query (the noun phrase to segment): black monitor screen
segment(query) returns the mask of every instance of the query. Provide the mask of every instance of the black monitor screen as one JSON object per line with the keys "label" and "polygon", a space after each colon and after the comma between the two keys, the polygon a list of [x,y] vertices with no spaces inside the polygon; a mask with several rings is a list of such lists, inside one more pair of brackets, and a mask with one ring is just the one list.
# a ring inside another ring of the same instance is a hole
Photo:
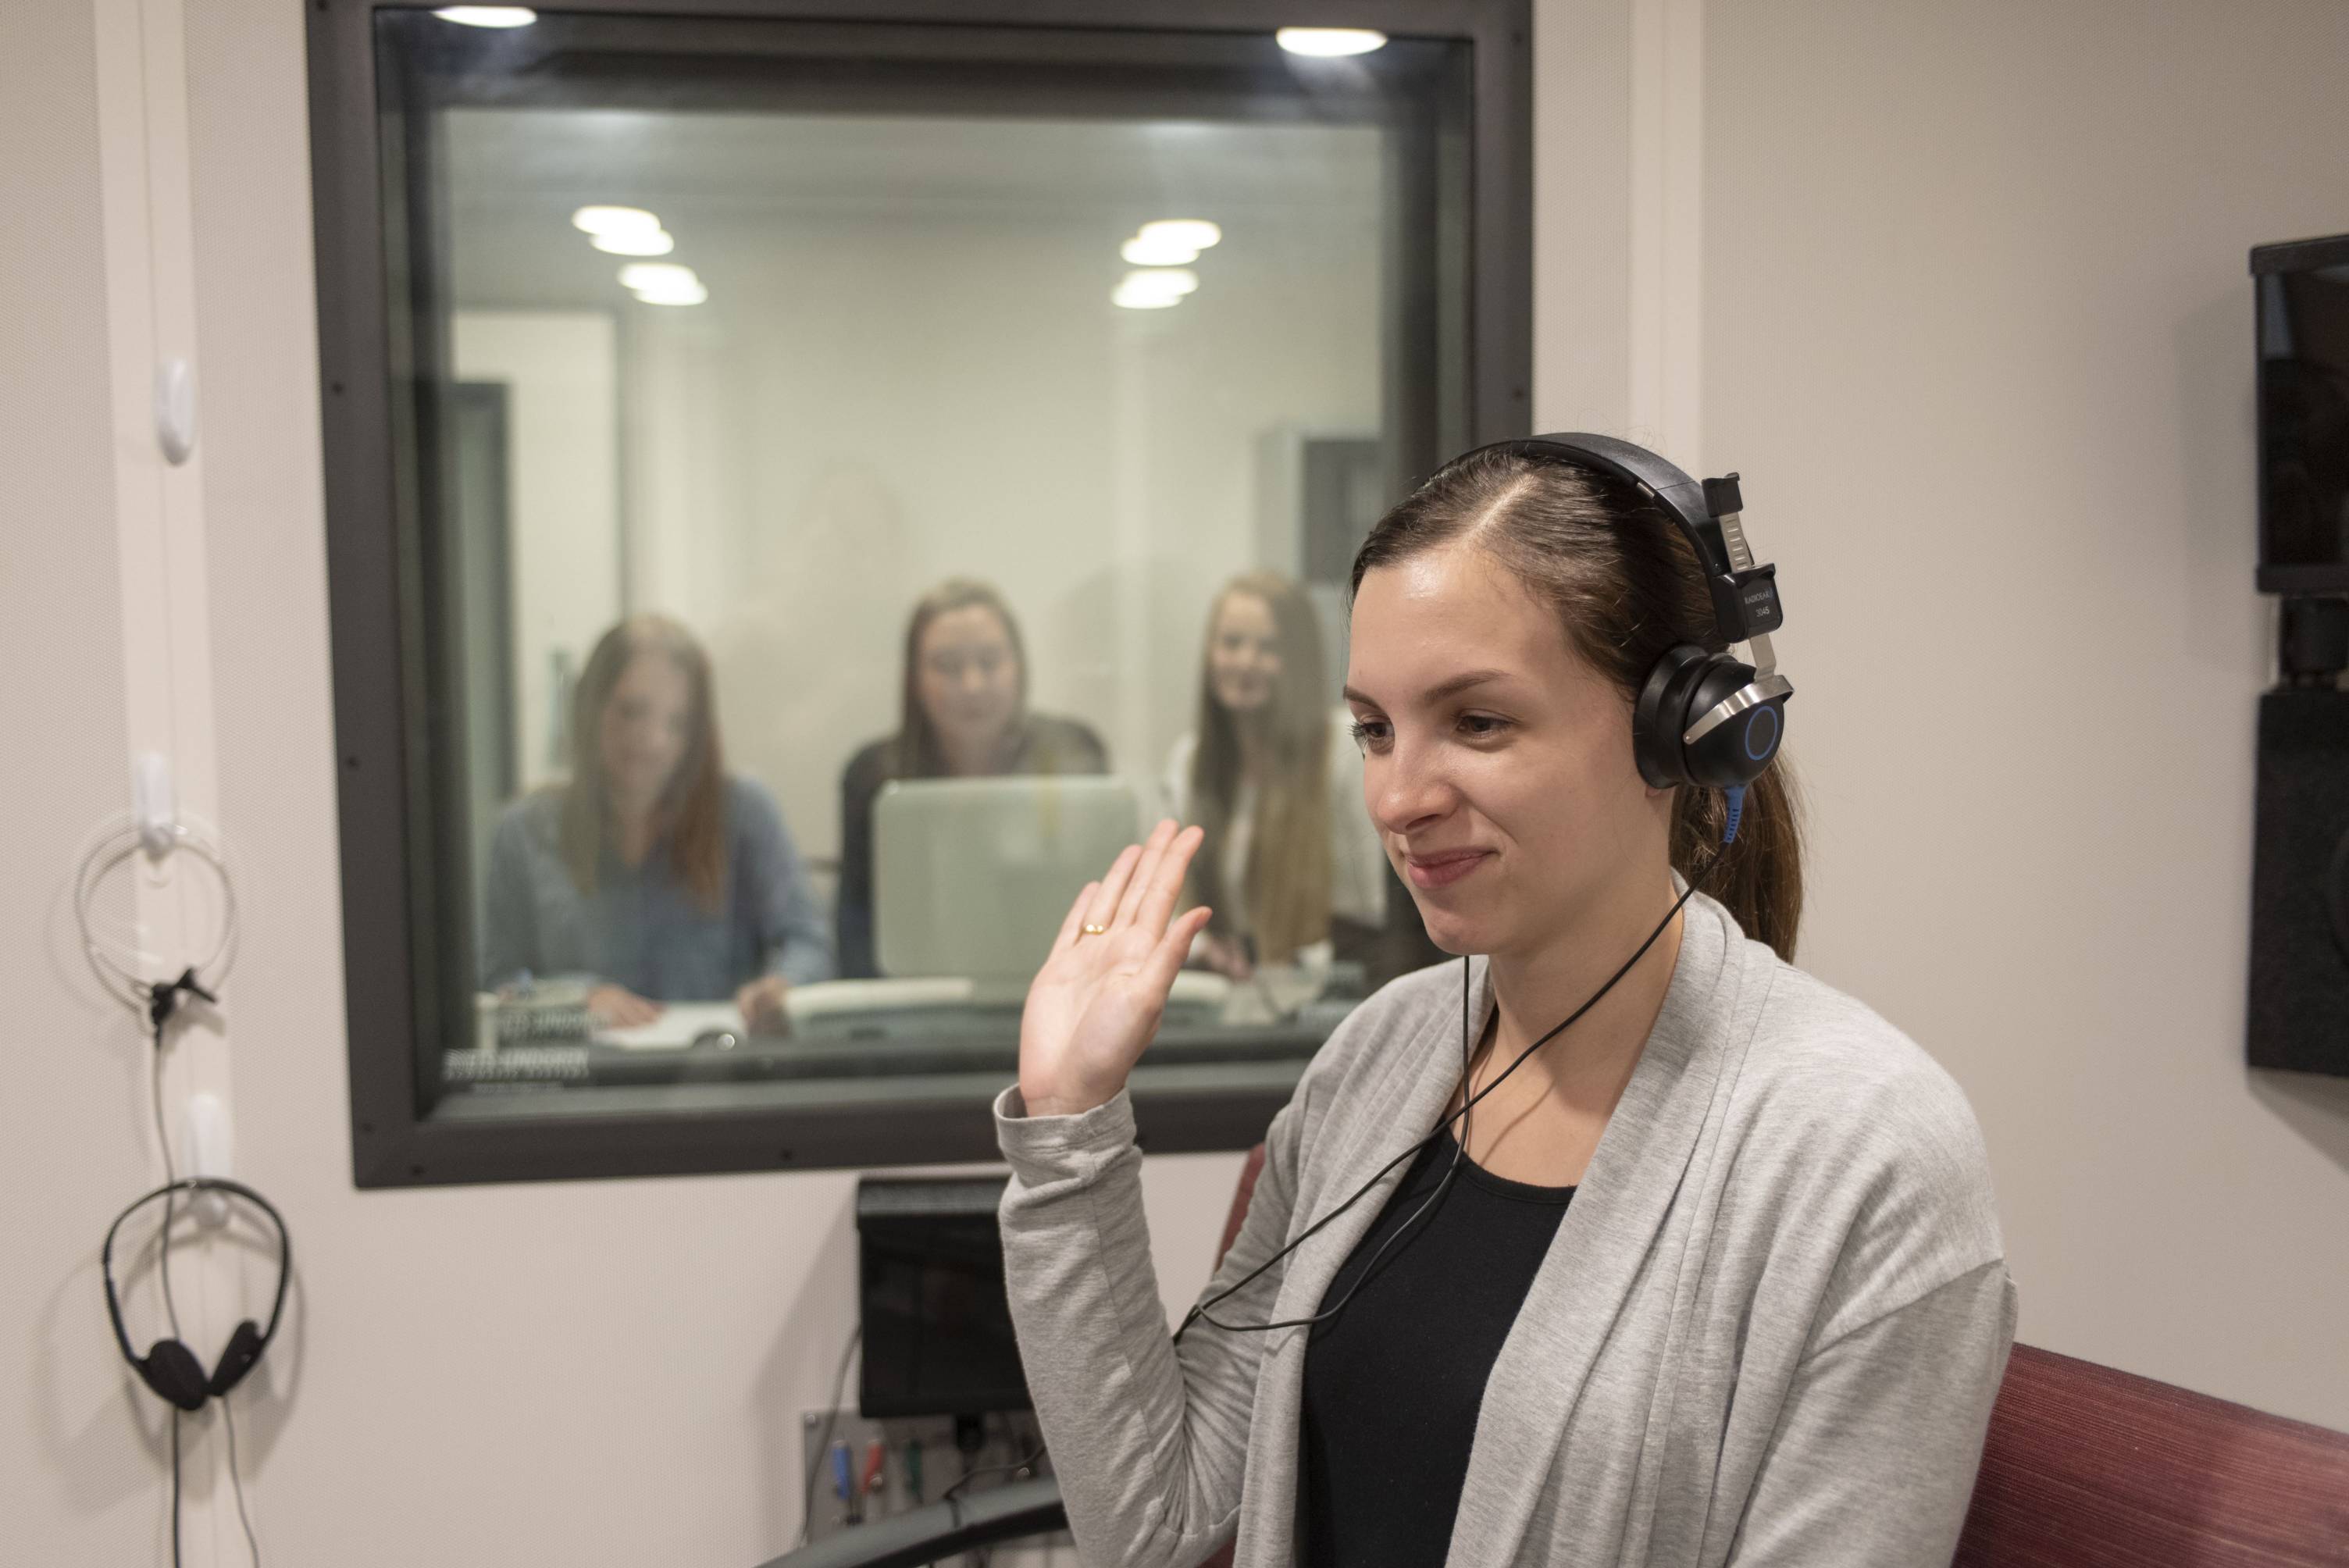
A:
{"label": "black monitor screen", "polygon": [[2269,593],[2349,593],[2349,239],[2268,248],[2284,264],[2258,273],[2261,589]]}
{"label": "black monitor screen", "polygon": [[1009,1308],[997,1213],[1005,1181],[998,1177],[963,1180],[864,1179],[858,1191],[863,1347],[860,1409],[868,1418],[975,1414],[1030,1407]]}

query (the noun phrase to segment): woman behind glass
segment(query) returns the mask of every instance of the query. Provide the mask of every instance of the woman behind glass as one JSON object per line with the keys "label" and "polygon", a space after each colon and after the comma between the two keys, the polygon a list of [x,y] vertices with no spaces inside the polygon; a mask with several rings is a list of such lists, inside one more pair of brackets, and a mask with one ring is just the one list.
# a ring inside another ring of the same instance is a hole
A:
{"label": "woman behind glass", "polygon": [[1233,978],[1247,978],[1256,964],[1327,963],[1333,930],[1365,942],[1382,925],[1390,868],[1377,835],[1361,804],[1361,765],[1350,715],[1335,706],[1325,666],[1319,622],[1311,602],[1298,585],[1276,573],[1237,576],[1220,592],[1209,614],[1196,728],[1175,742],[1164,785],[1174,820],[1201,826],[1205,838],[1190,867],[1188,901],[1216,912],[1194,956]]}
{"label": "woman behind glass", "polygon": [[779,1024],[787,986],[830,977],[833,955],[820,909],[775,800],[759,783],[725,774],[708,655],[683,625],[662,615],[639,614],[616,624],[597,642],[572,699],[573,778],[518,799],[501,820],[492,842],[484,926],[483,976],[493,986],[527,975],[585,978],[591,1013],[608,1027],[651,1023],[665,1002],[733,999],[754,1026]]}
{"label": "woman behind glass", "polygon": [[850,977],[874,976],[873,809],[881,788],[889,780],[1036,774],[1100,774],[1108,770],[1105,748],[1094,732],[1080,721],[1029,712],[1027,665],[1018,624],[999,593],[981,582],[954,578],[928,593],[916,606],[906,632],[900,728],[860,749],[844,768],[842,782],[842,852],[837,912],[841,974]]}

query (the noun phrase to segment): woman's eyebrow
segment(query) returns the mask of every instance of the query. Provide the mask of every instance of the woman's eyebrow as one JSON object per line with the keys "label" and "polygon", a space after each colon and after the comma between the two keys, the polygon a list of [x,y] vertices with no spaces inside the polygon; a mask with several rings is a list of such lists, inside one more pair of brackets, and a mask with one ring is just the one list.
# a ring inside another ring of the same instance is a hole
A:
{"label": "woman's eyebrow", "polygon": [[[1436,704],[1474,687],[1492,682],[1509,679],[1509,672],[1489,668],[1466,672],[1436,684],[1421,694],[1420,702],[1429,705]],[[1346,686],[1341,694],[1345,699],[1372,707],[1380,706],[1376,701],[1350,686]]]}

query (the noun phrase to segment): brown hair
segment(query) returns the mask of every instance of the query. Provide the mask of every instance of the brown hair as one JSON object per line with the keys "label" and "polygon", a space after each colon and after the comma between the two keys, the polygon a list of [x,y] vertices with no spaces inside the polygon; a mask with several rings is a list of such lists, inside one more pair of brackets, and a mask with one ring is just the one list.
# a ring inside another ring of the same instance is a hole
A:
{"label": "brown hair", "polygon": [[1234,594],[1248,593],[1265,601],[1271,611],[1280,666],[1266,715],[1266,777],[1261,779],[1242,893],[1251,913],[1259,954],[1267,962],[1282,963],[1329,934],[1331,874],[1328,757],[1331,730],[1330,704],[1318,616],[1310,601],[1298,585],[1276,573],[1252,573],[1234,579],[1216,596],[1208,615],[1190,789],[1193,818],[1206,831],[1189,873],[1194,901],[1216,909],[1216,923],[1224,918],[1223,850],[1240,780],[1242,758],[1238,720],[1216,695],[1209,663],[1217,621]]}
{"label": "brown hair", "polygon": [[[1351,583],[1357,593],[1366,573],[1456,540],[1472,542],[1557,612],[1570,648],[1633,702],[1651,669],[1668,648],[1684,643],[1721,651],[1696,555],[1681,530],[1630,483],[1578,465],[1486,449],[1450,462],[1380,521],[1355,559]],[[1739,834],[1708,880],[1706,891],[1726,906],[1746,933],[1792,958],[1802,904],[1800,800],[1783,753],[1749,788]],[[1685,876],[1707,863],[1720,841],[1725,802],[1715,790],[1684,788],[1676,790],[1670,832],[1670,861]]]}
{"label": "brown hair", "polygon": [[904,647],[900,727],[891,748],[890,776],[899,778],[935,778],[946,775],[949,768],[936,728],[922,703],[919,689],[920,644],[930,624],[941,615],[970,607],[985,607],[1001,623],[1017,668],[1018,689],[1012,727],[1016,729],[1025,718],[1028,691],[1028,665],[1019,624],[1000,593],[990,585],[974,579],[952,578],[934,588],[918,600],[907,624]]}
{"label": "brown hair", "polygon": [[595,892],[599,862],[608,830],[608,796],[600,745],[603,714],[614,690],[636,656],[657,653],[669,658],[686,676],[690,688],[688,744],[657,806],[657,830],[667,837],[675,870],[698,903],[709,913],[719,909],[725,890],[725,792],[723,758],[713,701],[713,679],[708,655],[684,625],[662,614],[640,614],[625,619],[603,634],[593,650],[573,692],[571,724],[572,776],[564,794],[560,835],[562,853],[574,884],[584,895]]}

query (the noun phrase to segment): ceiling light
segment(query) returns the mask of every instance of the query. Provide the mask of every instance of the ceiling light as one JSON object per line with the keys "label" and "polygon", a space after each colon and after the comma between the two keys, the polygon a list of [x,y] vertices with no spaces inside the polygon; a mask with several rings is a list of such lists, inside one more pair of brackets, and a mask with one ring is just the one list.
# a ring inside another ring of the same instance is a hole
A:
{"label": "ceiling light", "polygon": [[674,237],[664,230],[656,228],[649,230],[626,230],[595,233],[591,242],[596,250],[608,253],[633,256],[658,256],[669,253],[675,247]]}
{"label": "ceiling light", "polygon": [[1319,57],[1354,57],[1381,48],[1389,41],[1383,33],[1369,29],[1319,27],[1284,27],[1277,30],[1276,40],[1281,48],[1297,55]]}
{"label": "ceiling light", "polygon": [[1120,286],[1143,292],[1162,293],[1177,298],[1196,291],[1199,281],[1195,273],[1185,268],[1154,268],[1128,272]]}
{"label": "ceiling light", "polygon": [[436,9],[433,15],[441,20],[472,26],[491,28],[513,28],[531,25],[537,19],[535,11],[526,7],[487,5],[459,5]]}
{"label": "ceiling light", "polygon": [[1130,271],[1112,292],[1112,302],[1125,308],[1161,308],[1176,303],[1198,288],[1197,274],[1178,267]]}
{"label": "ceiling light", "polygon": [[1221,230],[1215,222],[1197,219],[1173,219],[1145,222],[1137,232],[1136,240],[1154,246],[1187,247],[1195,253],[1212,247],[1221,241]]}
{"label": "ceiling light", "polygon": [[698,275],[691,267],[671,263],[633,263],[619,268],[618,278],[623,286],[635,291],[683,289],[698,284]]}
{"label": "ceiling light", "polygon": [[709,295],[706,286],[697,281],[689,284],[664,286],[633,291],[637,301],[650,304],[674,306],[694,305],[705,302]]}
{"label": "ceiling light", "polygon": [[578,208],[572,216],[573,226],[591,235],[601,235],[659,232],[662,227],[660,220],[649,211],[620,206],[594,205]]}
{"label": "ceiling light", "polygon": [[1157,309],[1167,308],[1179,304],[1182,296],[1159,293],[1135,292],[1122,283],[1112,293],[1111,297],[1113,304],[1123,308],[1134,309]]}
{"label": "ceiling light", "polygon": [[1138,235],[1123,242],[1120,253],[1124,262],[1136,266],[1180,265],[1195,260],[1200,253],[1196,246],[1176,241],[1170,242],[1162,236],[1146,238]]}

